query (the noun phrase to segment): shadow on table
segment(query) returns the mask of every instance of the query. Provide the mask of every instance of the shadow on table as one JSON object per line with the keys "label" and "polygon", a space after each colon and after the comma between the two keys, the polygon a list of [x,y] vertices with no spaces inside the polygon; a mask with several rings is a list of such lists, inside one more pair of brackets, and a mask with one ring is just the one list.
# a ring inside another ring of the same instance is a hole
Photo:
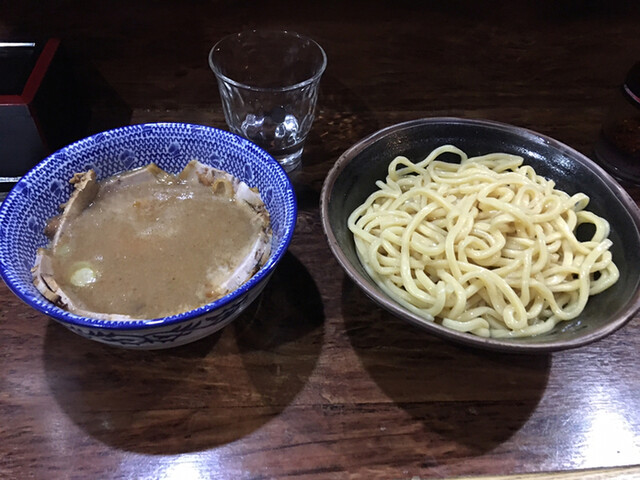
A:
{"label": "shadow on table", "polygon": [[445,342],[397,318],[378,307],[352,282],[345,278],[342,291],[342,308],[345,326],[351,342],[364,367],[383,392],[401,408],[422,424],[425,433],[454,442],[457,446],[455,453],[449,449],[442,450],[441,459],[436,452],[432,461],[442,464],[449,455],[481,455],[506,441],[525,424],[538,404],[546,388],[550,366],[550,355],[522,356],[486,352]]}
{"label": "shadow on table", "polygon": [[186,346],[157,351],[138,351],[119,349],[83,339],[52,321],[47,329],[43,358],[49,386],[59,405],[76,424],[89,435],[108,445],[124,450],[153,454],[173,454],[201,450],[232,442],[255,431],[287,407],[304,385],[316,365],[324,334],[324,314],[319,293],[310,275],[293,255],[286,254],[262,294],[235,322],[216,334]]}

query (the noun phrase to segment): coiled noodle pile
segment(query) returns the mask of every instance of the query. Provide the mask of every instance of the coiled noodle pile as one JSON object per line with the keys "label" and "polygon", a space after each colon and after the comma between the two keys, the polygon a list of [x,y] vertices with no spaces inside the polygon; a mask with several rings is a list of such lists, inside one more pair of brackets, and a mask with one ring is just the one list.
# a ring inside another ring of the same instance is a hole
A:
{"label": "coiled noodle pile", "polygon": [[[461,150],[450,144],[436,149],[425,159],[415,164],[401,155],[390,163],[386,180],[377,182],[378,189],[349,216],[348,225],[353,234],[358,255],[365,269],[378,285],[401,304],[429,320],[436,319],[446,327],[487,337],[517,337],[537,335],[550,331],[558,322],[573,319],[582,312],[590,296],[601,292],[617,282],[620,273],[612,260],[608,221],[584,209],[589,203],[589,197],[581,192],[571,196],[555,188],[555,183],[540,176],[518,156],[499,153],[470,158]],[[576,238],[576,229],[583,224],[591,224],[590,239],[581,241]],[[461,163],[449,163],[436,159],[445,152],[458,155]]]}

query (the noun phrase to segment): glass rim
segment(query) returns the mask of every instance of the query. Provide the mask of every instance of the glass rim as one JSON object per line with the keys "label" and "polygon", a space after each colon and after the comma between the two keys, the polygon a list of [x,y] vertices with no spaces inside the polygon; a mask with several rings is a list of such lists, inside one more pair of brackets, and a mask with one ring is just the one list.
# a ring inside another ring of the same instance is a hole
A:
{"label": "glass rim", "polygon": [[[237,87],[247,90],[263,92],[282,92],[299,89],[315,82],[321,77],[325,70],[327,65],[327,56],[324,50],[318,42],[307,36],[288,30],[253,29],[227,35],[218,40],[213,46],[209,52],[208,59],[209,66],[218,79]],[[310,77],[300,82],[293,84],[280,87],[260,87],[237,81],[230,77],[222,73],[219,67],[214,60],[214,51],[224,42],[232,38],[248,34],[283,34],[306,41],[317,48],[320,53],[322,61],[316,73]]]}

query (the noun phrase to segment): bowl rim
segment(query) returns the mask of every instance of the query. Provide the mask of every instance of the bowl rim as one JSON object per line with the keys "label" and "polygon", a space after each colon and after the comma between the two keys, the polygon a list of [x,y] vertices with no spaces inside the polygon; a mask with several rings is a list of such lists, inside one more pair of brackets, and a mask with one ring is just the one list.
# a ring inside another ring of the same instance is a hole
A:
{"label": "bowl rim", "polygon": [[241,297],[270,277],[277,264],[285,254],[293,236],[297,219],[297,200],[292,183],[282,166],[266,151],[252,142],[234,133],[214,127],[186,122],[148,122],[123,126],[96,133],[78,140],[51,153],[28,171],[13,187],[0,206],[0,222],[6,217],[20,191],[20,186],[24,185],[48,163],[57,161],[56,156],[87,143],[93,142],[95,138],[104,135],[125,135],[129,132],[142,133],[141,127],[151,127],[163,130],[180,129],[197,129],[225,139],[232,140],[241,146],[249,146],[258,153],[257,157],[277,173],[279,180],[283,182],[286,194],[285,203],[291,215],[284,215],[287,222],[283,227],[284,234],[265,264],[247,281],[234,291],[212,302],[189,311],[170,316],[150,319],[113,320],[84,317],[58,307],[42,296],[43,305],[33,302],[31,297],[24,295],[16,283],[7,273],[8,268],[0,258],[0,277],[15,295],[32,308],[66,325],[94,329],[103,329],[109,331],[120,331],[143,330],[174,325],[207,315],[215,311],[232,305]]}
{"label": "bowl rim", "polygon": [[622,203],[634,222],[636,230],[640,232],[640,209],[626,190],[610,175],[596,163],[581,153],[556,139],[529,129],[491,120],[454,117],[426,117],[394,124],[383,128],[362,139],[343,152],[328,173],[323,184],[320,196],[320,209],[321,221],[326,240],[334,256],[346,274],[369,298],[395,316],[421,328],[443,339],[486,350],[524,354],[547,353],[580,347],[596,341],[609,335],[627,323],[640,308],[640,288],[637,289],[618,318],[595,331],[568,340],[531,343],[520,342],[518,338],[510,339],[486,338],[454,331],[437,323],[429,321],[406,309],[372,286],[372,280],[360,274],[353,266],[340,247],[329,220],[329,202],[337,179],[354,158],[367,148],[392,133],[425,124],[453,124],[474,126],[503,131],[533,140],[542,141],[569,157],[595,171],[600,179]]}

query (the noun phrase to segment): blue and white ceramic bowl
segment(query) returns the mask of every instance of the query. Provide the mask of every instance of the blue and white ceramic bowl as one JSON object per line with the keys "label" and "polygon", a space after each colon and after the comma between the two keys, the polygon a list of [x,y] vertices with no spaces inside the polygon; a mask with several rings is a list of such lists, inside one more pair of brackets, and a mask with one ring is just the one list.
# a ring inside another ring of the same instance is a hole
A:
{"label": "blue and white ceramic bowl", "polygon": [[[81,336],[115,346],[142,349],[161,349],[185,344],[212,334],[232,321],[260,294],[289,245],[295,227],[297,211],[294,190],[285,172],[269,154],[252,143],[232,133],[204,126],[178,123],[156,123],[129,126],[97,134],[67,146],[46,158],[23,177],[8,195],[0,208],[0,274],[7,285],[22,300]],[[177,173],[192,159],[232,174],[252,187],[257,187],[270,214],[273,237],[270,257],[263,267],[246,283],[235,291],[207,305],[178,315],[150,320],[120,321],[101,320],[77,316],[50,303],[33,287],[31,271],[38,247],[46,246],[48,241],[43,232],[48,219],[59,213],[59,206],[69,198],[72,188],[68,181],[74,173],[94,169],[100,179],[153,162],[168,172]]]}

